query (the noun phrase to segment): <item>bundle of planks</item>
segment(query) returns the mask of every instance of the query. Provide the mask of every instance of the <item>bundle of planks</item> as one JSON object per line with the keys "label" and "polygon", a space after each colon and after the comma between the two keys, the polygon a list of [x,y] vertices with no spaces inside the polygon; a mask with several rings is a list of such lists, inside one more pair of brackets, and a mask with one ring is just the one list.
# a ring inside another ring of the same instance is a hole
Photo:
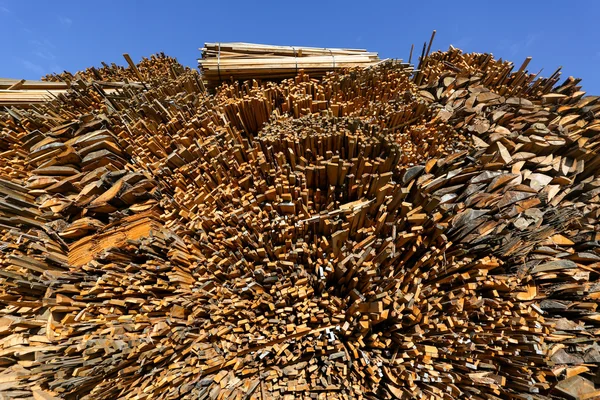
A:
{"label": "bundle of planks", "polygon": [[[125,85],[108,94],[93,82],[75,78],[68,92],[47,104],[0,113],[0,392],[7,398],[152,399],[507,399],[597,398],[600,355],[600,224],[600,98],[585,95],[575,78],[558,85],[558,73],[545,80],[485,54],[468,54],[452,49],[427,55],[414,75],[402,65],[386,64],[331,73],[318,80],[304,73],[279,83],[238,82],[220,86],[215,95],[207,93],[196,71],[172,67],[140,85]],[[138,76],[132,67],[120,70],[105,67],[105,77]]]}
{"label": "bundle of planks", "polygon": [[0,106],[26,106],[32,104],[46,103],[58,94],[66,92],[68,84],[60,82],[50,82],[30,80],[20,79],[22,80],[0,78]]}
{"label": "bundle of planks", "polygon": [[320,77],[331,71],[340,70],[351,67],[369,67],[381,62],[377,54],[360,49],[319,48],[296,46],[280,46],[235,42],[237,43],[207,43],[201,48],[202,56],[198,61],[200,69],[209,87],[213,87],[225,81],[255,79],[262,79],[279,80],[296,76],[301,69],[313,77]]}

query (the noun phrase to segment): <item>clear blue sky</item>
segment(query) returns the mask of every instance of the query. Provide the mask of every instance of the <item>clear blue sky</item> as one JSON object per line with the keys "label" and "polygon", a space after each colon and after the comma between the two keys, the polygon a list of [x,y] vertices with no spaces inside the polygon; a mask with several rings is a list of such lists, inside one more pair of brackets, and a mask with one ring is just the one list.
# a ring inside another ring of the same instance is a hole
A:
{"label": "clear blue sky", "polygon": [[135,61],[160,51],[175,57],[184,65],[195,67],[203,42],[233,41],[310,46],[363,48],[379,52],[380,56],[407,59],[411,43],[415,43],[415,53],[419,53],[423,42],[429,39],[432,29],[438,30],[433,49],[447,49],[450,43],[467,51],[487,52],[514,61],[518,67],[526,56],[534,57],[528,70],[535,72],[544,67],[542,75],[548,76],[559,66],[563,66],[563,79],[570,75],[583,78],[583,88],[590,94],[600,95],[600,1],[553,1],[508,0],[498,1],[363,1],[314,1],[310,0],[282,1],[151,1],[57,1],[0,0],[0,35],[2,42],[0,77],[36,79],[47,73],[68,70],[73,72],[102,62],[124,64],[122,53],[129,52]]}

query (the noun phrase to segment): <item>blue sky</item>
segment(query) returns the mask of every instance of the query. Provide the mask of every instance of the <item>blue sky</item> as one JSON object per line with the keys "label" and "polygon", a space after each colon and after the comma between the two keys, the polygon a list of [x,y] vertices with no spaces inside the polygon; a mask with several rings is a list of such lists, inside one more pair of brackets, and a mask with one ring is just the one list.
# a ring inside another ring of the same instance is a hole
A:
{"label": "blue sky", "polygon": [[363,48],[379,52],[380,56],[408,59],[410,44],[415,43],[415,53],[419,53],[423,42],[429,39],[432,29],[438,30],[433,49],[446,49],[452,44],[466,51],[487,52],[514,62],[517,68],[527,55],[534,57],[528,69],[548,77],[558,66],[563,66],[563,78],[572,75],[583,79],[583,88],[590,94],[600,95],[600,30],[600,1],[530,1],[526,0],[480,1],[324,1],[179,1],[175,0],[159,1],[46,1],[0,0],[0,36],[3,40],[0,62],[0,77],[36,79],[49,72],[76,71],[102,62],[125,64],[122,53],[128,52],[136,62],[143,56],[162,51],[177,58],[184,65],[195,67],[203,42],[233,41],[310,46]]}

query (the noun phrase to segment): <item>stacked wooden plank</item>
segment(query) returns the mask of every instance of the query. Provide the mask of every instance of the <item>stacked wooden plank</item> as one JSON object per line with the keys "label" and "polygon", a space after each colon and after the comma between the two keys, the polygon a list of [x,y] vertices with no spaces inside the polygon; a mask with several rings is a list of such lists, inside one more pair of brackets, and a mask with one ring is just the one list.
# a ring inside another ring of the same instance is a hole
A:
{"label": "stacked wooden plank", "polygon": [[[451,51],[428,55],[415,75],[403,65],[385,64],[364,70],[342,70],[317,79],[304,73],[279,83],[237,82],[219,87],[215,96],[206,92],[197,72],[174,67],[136,85],[124,85],[110,94],[85,79],[55,101],[28,109],[13,109],[0,116],[0,229],[0,390],[7,398],[154,399],[464,399],[591,399],[600,395],[598,380],[600,357],[600,229],[600,100],[581,91],[578,80],[570,78],[557,87],[557,76],[545,80],[489,56]],[[120,70],[105,66],[105,77],[122,80]]]}
{"label": "stacked wooden plank", "polygon": [[0,89],[5,90],[30,89],[46,90],[51,89],[67,89],[68,85],[62,82],[57,82],[39,81],[33,80],[0,78]]}
{"label": "stacked wooden plank", "polygon": [[52,82],[28,80],[21,80],[0,78],[0,106],[23,106],[33,104],[38,104],[45,103],[53,99],[53,97],[61,93],[65,93],[68,87],[67,83],[59,82]]}
{"label": "stacked wooden plank", "polygon": [[202,49],[202,56],[198,61],[204,78],[211,87],[226,81],[236,80],[259,79],[279,80],[296,76],[301,69],[313,77],[320,77],[331,71],[341,70],[346,68],[359,67],[363,68],[372,66],[382,61],[376,53],[360,49],[320,48],[296,46],[278,46],[236,42],[234,43],[206,43]]}

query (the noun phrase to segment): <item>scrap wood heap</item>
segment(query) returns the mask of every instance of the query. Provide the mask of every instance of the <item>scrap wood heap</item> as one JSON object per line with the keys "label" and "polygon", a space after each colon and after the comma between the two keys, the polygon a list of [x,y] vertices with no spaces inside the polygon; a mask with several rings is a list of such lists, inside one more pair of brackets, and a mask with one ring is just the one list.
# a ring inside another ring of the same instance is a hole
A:
{"label": "scrap wood heap", "polygon": [[129,55],[125,54],[126,58],[135,68],[118,66],[113,63],[111,67],[104,63],[102,68],[91,67],[74,75],[68,72],[44,76],[43,81],[4,79],[0,78],[0,106],[32,107],[37,104],[44,104],[54,99],[59,98],[73,85],[75,90],[84,86],[90,86],[102,96],[107,94],[114,95],[117,88],[127,90],[127,88],[147,88],[150,83],[159,82],[166,78],[173,78],[187,70],[174,59],[161,54],[151,56],[149,59],[143,59],[136,67]]}
{"label": "scrap wood heap", "polygon": [[[365,70],[353,69],[330,73],[319,81],[303,73],[280,83],[236,83],[219,87],[216,96],[206,92],[196,71],[174,68],[145,85],[118,88],[110,95],[91,85],[79,85],[48,104],[12,109],[1,115],[0,192],[0,391],[6,398],[129,399],[310,399],[505,399],[595,398],[599,393],[600,206],[600,101],[581,92],[578,80],[571,78],[557,86],[558,73],[544,80],[485,54],[466,54],[454,49],[429,55],[415,73],[401,65],[385,64]],[[104,77],[123,73],[106,66]]]}
{"label": "scrap wood heap", "polygon": [[[141,62],[136,65],[136,68],[120,66],[114,63],[110,65],[102,62],[102,68],[90,67],[83,71],[79,71],[75,75],[67,71],[59,74],[50,74],[45,76],[42,80],[50,82],[70,82],[78,80],[89,81],[117,82],[122,81],[151,81],[166,77],[172,78],[190,68],[184,67],[178,63],[176,59],[167,56],[163,53],[153,55],[149,58],[143,58]],[[125,54],[126,60],[130,60],[129,56]]]}

